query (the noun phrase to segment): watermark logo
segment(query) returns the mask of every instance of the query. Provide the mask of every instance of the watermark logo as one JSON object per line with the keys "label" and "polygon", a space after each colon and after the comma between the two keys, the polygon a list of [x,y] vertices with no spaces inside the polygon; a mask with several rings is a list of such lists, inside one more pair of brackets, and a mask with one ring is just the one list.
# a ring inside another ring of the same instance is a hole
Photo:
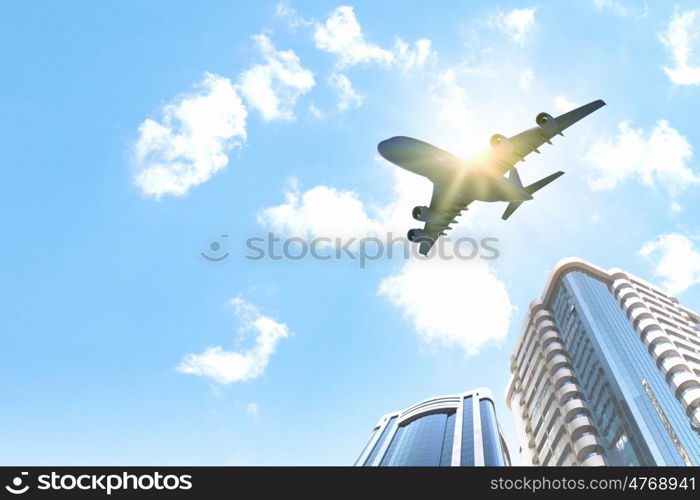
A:
{"label": "watermark logo", "polygon": [[[227,252],[221,255],[217,256],[211,256],[206,253],[202,252],[199,254],[205,259],[211,262],[220,262],[228,258],[230,254]],[[209,248],[212,252],[217,253],[220,251],[222,246],[220,242],[216,240],[209,243]],[[221,239],[228,238],[229,234],[220,234]]]}
{"label": "watermark logo", "polygon": [[[421,260],[429,260],[435,258],[443,260],[471,260],[475,259],[492,260],[499,258],[498,238],[492,237],[477,238],[463,237],[452,239],[445,237],[434,242],[430,240],[431,248],[427,256],[420,253],[421,241],[411,242],[404,237],[396,237],[390,232],[381,237],[345,238],[318,237],[314,238],[290,237],[282,237],[270,232],[263,236],[250,237],[245,242],[245,259],[255,261],[267,260],[278,261],[283,260],[296,261],[307,259],[323,261],[334,260],[345,260],[356,261],[361,269],[366,269],[368,262],[397,257],[405,259],[412,257]],[[229,256],[228,252],[220,256],[211,256],[202,251],[201,256],[210,262],[221,262]],[[209,248],[214,252],[218,252],[222,249],[219,241],[212,241]],[[222,234],[221,238],[229,236]]]}
{"label": "watermark logo", "polygon": [[29,484],[23,486],[23,477],[28,475],[28,472],[21,472],[20,476],[17,476],[13,478],[10,485],[6,485],[5,489],[12,494],[19,495],[23,494],[29,490]]}

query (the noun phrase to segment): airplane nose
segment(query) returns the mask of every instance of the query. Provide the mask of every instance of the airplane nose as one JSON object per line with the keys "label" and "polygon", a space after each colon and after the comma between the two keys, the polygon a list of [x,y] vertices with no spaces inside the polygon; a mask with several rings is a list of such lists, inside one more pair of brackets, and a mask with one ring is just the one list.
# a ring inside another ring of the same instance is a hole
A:
{"label": "airplane nose", "polygon": [[411,151],[406,148],[404,138],[400,136],[396,136],[382,141],[378,144],[377,149],[380,155],[392,163],[397,163],[404,156],[410,155]]}
{"label": "airplane nose", "polygon": [[378,152],[385,158],[387,158],[387,155],[391,153],[390,152],[393,137],[392,139],[388,139],[380,142],[377,147]]}

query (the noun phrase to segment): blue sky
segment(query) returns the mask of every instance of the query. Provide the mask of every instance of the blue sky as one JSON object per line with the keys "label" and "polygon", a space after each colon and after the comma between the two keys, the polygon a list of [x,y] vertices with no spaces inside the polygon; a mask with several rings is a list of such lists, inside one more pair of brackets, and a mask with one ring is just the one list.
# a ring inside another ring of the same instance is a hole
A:
{"label": "blue sky", "polygon": [[[700,172],[695,152],[700,136],[695,120],[700,80],[700,14],[692,3],[575,0],[564,2],[352,2],[208,2],[20,3],[6,6],[0,24],[1,165],[0,204],[4,360],[0,367],[2,464],[352,464],[379,415],[434,395],[487,386],[495,392],[499,418],[513,449],[516,445],[510,415],[503,401],[511,352],[529,302],[540,294],[550,268],[563,257],[579,256],[603,267],[622,267],[668,289],[690,308],[700,310],[700,230],[697,219]],[[394,135],[411,135],[464,155],[487,148],[492,133],[511,135],[531,126],[538,111],[557,114],[600,97],[609,104],[519,167],[525,183],[560,169],[568,172],[505,222],[499,220],[504,204],[476,205],[462,219],[456,235],[498,238],[499,259],[468,261],[383,258],[362,269],[353,260],[246,260],[245,240],[272,231],[281,236],[350,238],[404,232],[415,225],[409,209],[429,202],[429,183],[377,158],[376,143]],[[200,257],[214,240],[231,256],[217,264]]]}

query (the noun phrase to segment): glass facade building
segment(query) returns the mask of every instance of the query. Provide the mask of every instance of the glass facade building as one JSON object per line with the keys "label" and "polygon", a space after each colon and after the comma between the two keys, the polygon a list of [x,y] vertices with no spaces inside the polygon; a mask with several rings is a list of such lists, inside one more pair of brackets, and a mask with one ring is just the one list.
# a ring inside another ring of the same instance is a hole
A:
{"label": "glass facade building", "polygon": [[408,408],[382,416],[372,431],[369,441],[354,464],[358,466],[499,466],[510,465],[510,458],[498,424],[491,394],[488,389],[480,389],[460,394],[430,398]]}
{"label": "glass facade building", "polygon": [[532,303],[511,362],[511,379],[506,398],[513,414],[520,443],[519,451],[524,465],[700,465],[700,332],[697,327],[698,316],[656,287],[619,269],[606,271],[580,260],[568,259],[555,267],[541,299]]}

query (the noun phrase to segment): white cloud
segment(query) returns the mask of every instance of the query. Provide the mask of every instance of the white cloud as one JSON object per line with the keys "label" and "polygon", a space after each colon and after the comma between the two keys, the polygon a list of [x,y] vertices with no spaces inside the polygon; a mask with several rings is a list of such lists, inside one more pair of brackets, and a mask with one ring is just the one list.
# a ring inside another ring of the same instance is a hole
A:
{"label": "white cloud", "polygon": [[555,107],[559,112],[564,113],[575,109],[581,105],[570,100],[566,96],[562,95],[558,95],[555,99],[554,103]]}
{"label": "white cloud", "polygon": [[338,190],[334,188],[320,185],[301,193],[297,181],[293,179],[290,188],[285,194],[286,203],[264,209],[258,216],[258,222],[275,233],[310,239],[322,237],[347,239],[379,234],[381,223],[368,214],[363,203],[355,192]]}
{"label": "white cloud", "polygon": [[505,339],[514,309],[505,286],[485,260],[421,260],[413,258],[407,261],[399,273],[384,279],[379,286],[379,294],[388,299],[393,306],[401,310],[405,319],[411,323],[424,341],[450,347],[459,347],[471,356],[488,344]]}
{"label": "white cloud", "polygon": [[355,16],[353,6],[340,6],[334,10],[323,25],[318,23],[313,34],[316,48],[336,55],[340,58],[338,63],[341,68],[352,66],[362,63],[369,63],[390,64],[393,59],[392,53],[366,40],[360,25]]}
{"label": "white cloud", "polygon": [[520,72],[519,77],[518,83],[521,88],[526,90],[530,89],[534,76],[533,72],[530,68],[526,68],[526,69]]}
{"label": "white cloud", "polygon": [[522,45],[528,41],[528,36],[535,24],[535,14],[538,7],[532,7],[530,8],[514,9],[507,11],[500,11],[488,19],[487,24],[500,29],[509,38],[515,42]]}
{"label": "white cloud", "polygon": [[260,409],[258,404],[254,402],[250,402],[245,405],[245,412],[253,417],[253,418],[257,419],[259,417]]}
{"label": "white cloud", "polygon": [[432,44],[431,40],[424,38],[417,40],[414,44],[414,48],[399,38],[397,38],[394,45],[394,61],[402,70],[407,71],[422,67],[434,54],[431,48]]}
{"label": "white cloud", "polygon": [[631,6],[616,0],[593,0],[593,4],[597,10],[601,11],[603,10],[607,10],[620,17],[633,17],[637,19],[641,19],[646,17],[648,13],[648,6],[646,1],[642,1],[642,5]]}
{"label": "white cloud", "polygon": [[443,72],[436,75],[435,81],[428,93],[430,100],[434,103],[436,116],[436,120],[440,123],[456,127],[463,127],[465,123],[469,122],[473,114],[467,92],[464,87],[458,84],[459,72],[459,67],[451,67]]}
{"label": "white cloud", "polygon": [[666,233],[643,245],[639,252],[641,256],[645,257],[654,265],[653,272],[656,277],[662,280],[663,287],[672,294],[680,294],[692,286],[700,283],[700,251],[692,240],[684,235],[677,233]]}
{"label": "white cloud", "polygon": [[664,186],[673,197],[689,185],[697,183],[700,179],[688,165],[692,155],[692,148],[686,137],[682,135],[665,120],[659,120],[653,130],[647,134],[641,128],[633,128],[630,122],[619,123],[619,133],[614,137],[601,137],[593,143],[583,159],[593,167],[594,174],[589,180],[592,189],[612,189],[619,183],[631,178],[636,179],[649,187]]}
{"label": "white cloud", "polygon": [[308,110],[312,117],[319,120],[323,118],[324,114],[315,104],[311,103],[308,108]]}
{"label": "white cloud", "polygon": [[237,88],[225,77],[207,73],[195,92],[181,96],[163,107],[161,122],[148,118],[139,126],[139,136],[133,148],[136,167],[134,181],[144,195],[160,198],[165,195],[183,196],[192,187],[208,181],[214,174],[224,169],[229,161],[228,154],[231,149],[244,143],[246,139],[246,121],[248,113],[238,93],[242,93],[250,107],[257,109],[265,120],[279,119],[290,120],[295,118],[292,109],[298,97],[311,89],[315,83],[312,72],[300,66],[299,59],[293,51],[278,51],[266,35],[255,35],[254,39],[265,60],[264,64],[257,65],[241,74]]}
{"label": "white cloud", "polygon": [[344,111],[352,108],[361,106],[363,101],[364,97],[355,91],[350,80],[344,74],[334,73],[328,79],[330,85],[334,90],[338,97],[337,106],[339,110]]}
{"label": "white cloud", "polygon": [[293,107],[299,97],[312,89],[315,84],[313,73],[309,70],[302,67],[298,56],[291,50],[278,51],[269,38],[263,34],[252,36],[266,63],[254,66],[240,75],[239,82],[239,87],[249,106],[258,110],[261,114],[264,120],[294,120]]}
{"label": "white cloud", "polygon": [[240,98],[229,79],[214,74],[206,73],[196,92],[178,98],[163,107],[161,122],[148,118],[139,126],[139,136],[134,148],[136,170],[134,180],[144,195],[159,198],[167,194],[179,196],[186,194],[190,188],[205,182],[228,165],[228,152],[234,147],[239,146],[246,140],[246,124],[247,112]]}
{"label": "white cloud", "polygon": [[698,17],[699,10],[691,10],[683,11],[677,8],[672,16],[666,31],[658,36],[671,54],[672,67],[665,66],[664,70],[672,82],[679,85],[700,85],[700,59],[693,53],[698,47],[698,41],[700,41],[700,21]]}
{"label": "white cloud", "polygon": [[[285,192],[285,202],[262,210],[258,215],[258,223],[275,233],[291,237],[340,239],[345,242],[352,238],[358,239],[366,237],[382,237],[388,233],[398,237],[407,231],[407,223],[415,223],[410,214],[417,200],[430,199],[432,184],[424,178],[401,169],[390,166],[393,177],[393,197],[387,204],[365,204],[356,192],[322,185],[316,186],[302,192],[297,179],[291,179],[290,185]],[[388,164],[379,158],[378,162],[384,167]]]}
{"label": "white cloud", "polygon": [[294,30],[301,26],[309,26],[313,24],[313,22],[302,18],[294,8],[290,6],[288,2],[284,1],[278,3],[275,10],[276,17],[283,19],[292,30]]}
{"label": "white cloud", "polygon": [[272,318],[261,314],[256,306],[238,297],[230,300],[235,312],[241,322],[240,333],[254,335],[254,346],[243,353],[225,350],[222,346],[209,347],[201,354],[188,354],[176,368],[182,373],[197,375],[211,378],[216,382],[224,385],[242,381],[250,381],[260,376],[268,365],[270,358],[275,351],[280,340],[288,337],[290,332],[286,324],[278,322]]}
{"label": "white cloud", "polygon": [[416,42],[413,48],[408,44],[399,38],[396,39],[393,49],[389,50],[367,40],[351,6],[340,6],[332,12],[324,24],[316,24],[313,36],[316,48],[338,56],[337,67],[341,69],[361,64],[377,64],[387,66],[394,64],[405,70],[409,70],[422,66],[431,56],[431,41],[427,39],[421,39]]}

